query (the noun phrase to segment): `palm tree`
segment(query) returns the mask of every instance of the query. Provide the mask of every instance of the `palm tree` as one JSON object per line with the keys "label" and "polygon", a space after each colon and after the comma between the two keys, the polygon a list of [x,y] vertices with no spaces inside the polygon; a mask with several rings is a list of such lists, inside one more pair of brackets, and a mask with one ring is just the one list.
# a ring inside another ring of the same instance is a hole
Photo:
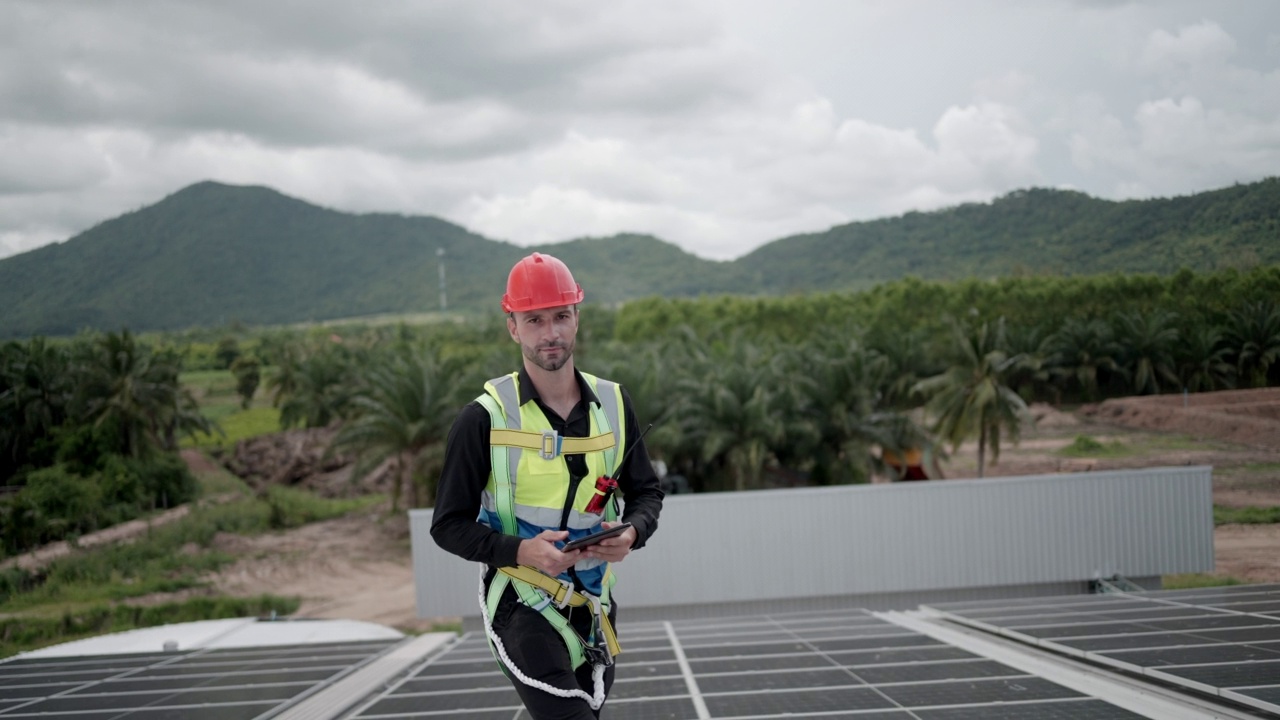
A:
{"label": "palm tree", "polygon": [[911,399],[911,390],[921,378],[933,373],[937,368],[932,367],[924,347],[924,333],[916,328],[909,329],[904,328],[868,335],[867,344],[885,358],[889,366],[877,390],[881,403],[886,407],[902,408],[909,406]]}
{"label": "palm tree", "polygon": [[951,443],[953,451],[964,441],[976,433],[978,437],[978,476],[983,477],[985,470],[985,452],[987,445],[991,445],[993,462],[998,462],[1002,432],[1006,431],[1016,443],[1020,435],[1020,425],[1027,412],[1026,402],[1007,384],[1010,375],[1023,358],[1019,355],[1009,356],[1004,348],[1004,321],[1002,317],[994,327],[984,322],[976,330],[969,332],[957,322],[952,325],[955,354],[952,366],[941,374],[922,380],[913,387],[913,392],[928,398],[927,409],[936,416],[934,431],[943,439]]}
{"label": "palm tree", "polygon": [[455,381],[461,370],[459,363],[446,361],[427,349],[402,347],[391,357],[375,364],[364,376],[362,387],[351,400],[351,417],[340,429],[331,446],[331,452],[353,451],[357,459],[352,479],[363,477],[385,462],[389,462],[392,479],[392,512],[397,512],[403,488],[408,488],[410,505],[429,505],[434,502],[435,480],[443,454],[443,443],[460,406],[458,395],[462,386]]}
{"label": "palm tree", "polygon": [[130,457],[140,457],[166,445],[161,436],[166,423],[179,414],[181,395],[176,368],[167,357],[158,359],[148,348],[139,344],[127,329],[117,333],[106,333],[84,346],[79,362],[79,405],[84,420],[98,427],[114,427],[118,434],[118,448],[121,454]]}
{"label": "palm tree", "polygon": [[1053,376],[1050,366],[1052,352],[1049,348],[1049,338],[1042,328],[1034,326],[1014,326],[1006,328],[1006,350],[1010,355],[1022,355],[1023,361],[1015,366],[1008,382],[1022,397],[1051,399],[1055,402],[1061,402],[1061,389],[1059,384],[1052,382]]}
{"label": "palm tree", "polygon": [[1251,387],[1266,387],[1269,369],[1280,360],[1280,306],[1270,299],[1247,304],[1230,313],[1225,339],[1235,359],[1239,378],[1247,378]]}
{"label": "palm tree", "polygon": [[715,349],[715,357],[708,356],[698,363],[699,368],[677,381],[680,399],[671,416],[677,421],[668,425],[664,436],[676,436],[697,449],[699,459],[704,463],[721,465],[727,470],[735,490],[761,487],[763,470],[775,447],[781,443],[786,435],[785,412],[780,406],[778,387],[787,380],[777,369],[773,359],[758,346],[735,336],[724,346]]}
{"label": "palm tree", "polygon": [[[883,432],[883,422],[890,414],[876,412],[891,373],[891,361],[878,351],[868,348],[857,338],[841,334],[809,342],[803,350],[804,359],[791,362],[787,371],[811,382],[797,382],[797,388],[806,394],[807,426],[816,439],[809,454],[813,461],[812,481],[816,484],[835,484],[865,480],[875,464],[871,446],[891,444],[892,434]],[[788,425],[806,426],[801,422],[789,421]]]}
{"label": "palm tree", "polygon": [[1209,391],[1232,387],[1236,368],[1229,360],[1230,350],[1223,344],[1223,332],[1212,326],[1202,325],[1185,334],[1176,355],[1179,369],[1179,378],[1184,388],[1191,392]]}
{"label": "palm tree", "polygon": [[42,442],[51,437],[53,430],[65,421],[71,392],[68,370],[68,355],[64,348],[49,343],[43,338],[33,338],[24,345],[14,341],[0,347],[0,485],[19,468],[33,460],[31,455]]}
{"label": "palm tree", "polygon": [[347,408],[355,384],[351,376],[352,370],[359,365],[340,347],[324,347],[305,350],[296,347],[282,355],[276,372],[269,383],[275,392],[273,402],[280,407],[280,427],[287,428],[299,425],[310,428],[324,427],[340,417]]}
{"label": "palm tree", "polygon": [[907,414],[899,412],[880,412],[869,415],[863,422],[863,433],[882,449],[881,456],[873,459],[874,468],[883,474],[903,479],[908,469],[905,463],[894,466],[884,460],[887,455],[905,459],[913,452],[919,452],[928,466],[928,459],[945,458],[945,454],[930,433],[918,424]]}
{"label": "palm tree", "polygon": [[1046,339],[1047,363],[1051,374],[1076,383],[1087,401],[1096,399],[1099,385],[1099,372],[1104,371],[1116,372],[1120,369],[1117,360],[1120,350],[1108,325],[1099,319],[1088,320],[1074,317],[1066,320],[1056,333]]}
{"label": "palm tree", "polygon": [[1178,382],[1174,352],[1179,340],[1179,333],[1173,323],[1176,317],[1171,311],[1155,310],[1145,314],[1135,311],[1117,314],[1115,320],[1118,331],[1117,341],[1121,348],[1122,366],[1132,378],[1132,389],[1137,394],[1160,394],[1162,381],[1175,387]]}
{"label": "palm tree", "polygon": [[672,379],[684,356],[668,345],[657,342],[623,344],[616,342],[601,342],[590,359],[590,368],[580,364],[583,369],[619,383],[627,390],[633,412],[640,424],[651,423],[658,427],[665,422],[672,410],[676,394]]}

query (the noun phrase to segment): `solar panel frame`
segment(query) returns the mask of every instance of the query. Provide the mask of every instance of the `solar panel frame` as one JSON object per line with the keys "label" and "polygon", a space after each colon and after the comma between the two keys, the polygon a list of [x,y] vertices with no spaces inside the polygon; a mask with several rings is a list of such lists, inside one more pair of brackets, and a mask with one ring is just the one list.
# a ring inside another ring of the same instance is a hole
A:
{"label": "solar panel frame", "polygon": [[[1025,602],[1010,603],[1004,613],[997,603],[968,608],[963,604],[936,604],[927,607],[952,621],[1209,695],[1228,699],[1280,714],[1280,703],[1271,701],[1273,688],[1280,688],[1280,616],[1249,612],[1248,607],[1271,607],[1280,602],[1280,584],[1261,586],[1240,586],[1095,596],[1083,601],[1076,598],[1042,598],[1043,624],[1039,624]],[[1188,610],[1186,617],[1164,617],[1131,621],[1097,620],[1101,616],[1115,617],[1116,597],[1124,597],[1127,603],[1147,603],[1151,608]],[[1054,624],[1068,605],[1079,622]]]}
{"label": "solar panel frame", "polygon": [[[63,719],[87,720],[101,713],[110,718],[165,717],[247,719],[290,706],[321,686],[338,680],[395,646],[400,641],[390,639],[371,642],[333,643],[254,649],[196,649],[166,653],[127,654],[73,658],[60,657],[16,658],[0,664],[0,685],[6,694],[17,692],[24,696],[19,702],[0,704],[0,719],[37,717],[52,720]],[[38,682],[41,677],[54,682]]]}
{"label": "solar panel frame", "polygon": [[[831,630],[819,634],[822,616],[759,616],[642,624],[619,628],[624,649],[606,715],[615,719],[697,718],[695,698],[716,718],[815,717],[898,718],[922,718],[921,709],[954,711],[968,707],[1041,706],[1063,718],[1110,717],[1129,719],[1140,717],[1053,682],[953,646],[861,610],[837,613]],[[474,648],[484,647],[482,634],[472,632],[358,709],[349,720],[363,720],[399,712],[398,717],[442,717],[448,713],[473,717],[508,701],[512,718],[521,705],[499,690],[510,687],[492,659],[476,660]],[[451,694],[450,704],[440,705],[439,693],[421,690],[481,684],[484,673],[460,675],[458,669],[474,670],[480,662],[488,662],[494,685]],[[632,627],[644,650],[632,651]],[[1087,715],[1086,710],[1105,707],[1103,715]]]}
{"label": "solar panel frame", "polygon": [[[905,619],[850,609],[837,611],[637,623],[620,628],[624,650],[606,714],[616,720],[698,717],[699,703],[722,718],[850,717],[862,720],[1010,720],[1031,717],[1048,720],[1128,720],[1142,716],[1059,683],[968,650],[959,637],[945,642],[911,628],[933,631]],[[244,720],[277,714],[285,706],[267,697],[312,688],[324,672],[346,673],[362,653],[345,646],[209,650],[170,654],[0,664],[0,697],[8,689],[33,694],[71,687],[75,714],[37,715],[39,707],[0,699],[0,720],[17,717],[88,720]],[[1120,628],[1161,628],[1128,636],[1146,642],[1179,643],[1173,647],[1074,652],[1112,658],[1111,666],[1145,669],[1145,676],[1203,692],[1229,661],[1239,667],[1229,688],[1216,688],[1218,697],[1271,712],[1278,695],[1275,686],[1261,682],[1273,668],[1280,672],[1280,639],[1239,642],[1240,628],[1199,630],[1205,624],[1246,623],[1246,631],[1280,625],[1274,618],[1229,607],[1272,603],[1280,594],[1277,590],[1159,597],[1053,598],[979,603],[972,624],[990,625],[1003,635],[1063,627],[1069,633]],[[368,694],[340,716],[345,720],[466,717],[480,720],[521,717],[520,699],[494,663],[484,633],[468,633],[423,660],[389,684]],[[137,708],[129,705],[158,698],[163,705]],[[1056,629],[1034,643],[1052,646]],[[1070,636],[1096,641],[1107,635]],[[1032,601],[1045,603],[1038,618]],[[279,662],[294,670],[275,670]],[[112,697],[96,709],[91,704]]]}

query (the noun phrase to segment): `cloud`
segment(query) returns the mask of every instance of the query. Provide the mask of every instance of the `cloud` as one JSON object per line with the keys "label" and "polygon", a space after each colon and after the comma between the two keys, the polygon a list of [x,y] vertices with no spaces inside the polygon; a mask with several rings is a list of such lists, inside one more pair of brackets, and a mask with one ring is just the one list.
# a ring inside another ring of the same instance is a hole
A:
{"label": "cloud", "polygon": [[1035,182],[1039,174],[1035,164],[1039,143],[1031,136],[1024,120],[1015,108],[993,103],[984,103],[980,105],[948,109],[934,128],[945,175],[957,175],[959,183],[989,187],[998,187]]}
{"label": "cloud", "polygon": [[1237,46],[1235,40],[1216,23],[1209,21],[1202,22],[1182,28],[1174,34],[1160,28],[1152,32],[1143,49],[1140,62],[1145,69],[1156,72],[1162,72],[1177,69],[1183,70],[1205,65],[1222,65],[1235,53]]}
{"label": "cloud", "polygon": [[1110,109],[1099,97],[1079,100],[1070,139],[1072,157],[1077,166],[1097,176],[1116,178],[1111,192],[1120,197],[1180,194],[1273,175],[1280,164],[1280,69],[1263,70],[1238,64],[1239,42],[1215,21],[1199,21],[1172,32],[1158,28],[1149,33],[1132,70],[1158,80],[1154,95],[1136,100],[1127,113]]}
{"label": "cloud", "polygon": [[1036,180],[1036,140],[1024,133],[1022,120],[1013,109],[991,103],[947,109],[936,123],[930,145],[911,130],[887,128],[853,118],[840,119],[827,99],[811,98],[768,114],[756,114],[750,123],[730,114],[704,125],[642,143],[574,133],[559,144],[542,149],[532,159],[506,167],[502,173],[523,186],[521,190],[474,194],[452,213],[465,225],[521,244],[550,242],[585,235],[608,235],[623,229],[668,237],[708,257],[730,258],[778,237],[847,222],[856,217],[881,216],[910,209],[983,199]]}
{"label": "cloud", "polygon": [[1025,4],[980,0],[960,10],[938,3],[867,4],[806,0],[797,8],[747,0],[619,0],[607,3],[437,0],[226,2],[140,0],[125,4],[80,0],[8,0],[0,15],[0,255],[69,235],[203,179],[263,185],[339,210],[436,214],[495,238],[526,244],[621,232],[650,232],[707,257],[733,258],[768,240],[851,221],[990,198],[1027,185],[1071,185],[1104,197],[1189,192],[1275,173],[1280,70],[1267,33],[1280,11],[1249,2],[1057,2]]}
{"label": "cloud", "polygon": [[94,135],[58,128],[27,125],[9,124],[0,126],[0,174],[0,195],[64,191],[100,182],[110,174],[109,160],[103,153]]}

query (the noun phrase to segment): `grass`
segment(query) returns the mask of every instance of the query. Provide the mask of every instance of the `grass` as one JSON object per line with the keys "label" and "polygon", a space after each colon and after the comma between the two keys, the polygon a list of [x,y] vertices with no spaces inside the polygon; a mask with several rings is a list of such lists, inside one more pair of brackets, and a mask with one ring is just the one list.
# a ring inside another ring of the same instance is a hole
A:
{"label": "grass", "polygon": [[223,433],[208,435],[199,432],[195,437],[184,438],[181,447],[196,447],[204,449],[230,449],[240,440],[279,431],[279,409],[271,407],[253,407],[243,411],[238,404],[228,407],[225,415],[218,417],[220,407],[215,405],[212,411],[205,410],[206,416],[218,423]]}
{"label": "grass", "polygon": [[1088,435],[1077,435],[1072,443],[1058,450],[1058,454],[1068,457],[1085,458],[1115,458],[1133,455],[1135,451],[1127,445],[1118,441],[1112,441],[1104,443]]}
{"label": "grass", "polygon": [[1071,443],[1057,451],[1060,456],[1079,458],[1114,458],[1132,457],[1161,451],[1182,450],[1203,450],[1212,446],[1209,442],[1182,435],[1142,435],[1130,438],[1128,443],[1115,440],[1104,442],[1088,435],[1077,435]]}
{"label": "grass", "polygon": [[198,399],[205,396],[214,395],[236,395],[236,383],[234,375],[228,370],[202,370],[200,371],[186,371],[181,373],[179,379],[182,384],[192,390]]}
{"label": "grass", "polygon": [[1215,525],[1235,524],[1271,524],[1280,523],[1280,506],[1262,507],[1229,507],[1214,505],[1214,519]]}
{"label": "grass", "polygon": [[200,596],[143,608],[130,603],[142,597],[181,592],[208,593],[208,577],[237,558],[216,549],[213,542],[219,533],[254,535],[335,517],[382,502],[380,495],[338,500],[320,498],[300,489],[273,486],[260,496],[253,496],[239,479],[222,471],[200,476],[204,495],[240,491],[240,499],[220,504],[198,503],[186,517],[150,531],[133,542],[96,547],[58,559],[36,572],[12,568],[0,572],[0,657],[93,635],[167,623],[262,614],[274,610],[282,615],[296,611],[298,599],[265,596],[255,604],[242,598]]}
{"label": "grass", "polygon": [[1213,469],[1216,476],[1261,475],[1280,476],[1280,463],[1263,462],[1261,463],[1248,463],[1232,466],[1227,466]]}
{"label": "grass", "polygon": [[271,511],[267,503],[248,497],[224,505],[198,507],[181,520],[155,529],[133,542],[107,545],[57,559],[40,572],[27,574],[26,578],[12,578],[0,588],[0,613],[31,611],[41,614],[105,602],[202,587],[204,576],[233,561],[231,556],[213,549],[213,538],[220,532],[250,534],[268,530]]}
{"label": "grass", "polygon": [[207,449],[228,449],[240,440],[279,431],[279,410],[271,406],[261,386],[247,409],[243,407],[241,398],[236,389],[236,379],[229,370],[208,370],[181,373],[180,381],[192,394],[198,402],[201,413],[221,429],[222,433],[201,434],[183,439],[181,446],[185,448],[196,447]]}
{"label": "grass", "polygon": [[1213,575],[1197,573],[1165,575],[1162,579],[1162,588],[1168,590],[1187,589],[1228,586],[1246,584],[1235,577]]}
{"label": "grass", "polygon": [[202,497],[209,498],[224,496],[228,494],[247,495],[251,494],[251,489],[245,481],[220,466],[216,466],[211,470],[199,473],[199,480],[201,488]]}
{"label": "grass", "polygon": [[287,529],[344,515],[353,512],[366,509],[385,501],[386,497],[382,495],[367,495],[346,499],[329,499],[321,498],[303,490],[283,486],[273,485],[268,488],[264,501],[269,507],[268,524],[271,529]]}

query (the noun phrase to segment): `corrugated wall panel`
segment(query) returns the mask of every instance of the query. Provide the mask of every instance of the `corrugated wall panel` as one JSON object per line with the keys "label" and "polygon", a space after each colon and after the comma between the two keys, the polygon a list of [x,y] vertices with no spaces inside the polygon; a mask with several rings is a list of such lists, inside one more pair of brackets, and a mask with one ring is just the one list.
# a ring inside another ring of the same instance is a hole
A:
{"label": "corrugated wall panel", "polygon": [[[1214,562],[1210,467],[1177,467],[1129,471],[673,496],[666,499],[659,530],[647,547],[617,566],[619,598],[625,607],[683,606],[832,596],[906,594],[952,589],[1041,585],[1080,582],[1118,574],[1130,578],[1212,570]],[[479,615],[476,593],[478,567],[443,552],[429,538],[430,509],[411,512],[418,611],[422,617]]]}

